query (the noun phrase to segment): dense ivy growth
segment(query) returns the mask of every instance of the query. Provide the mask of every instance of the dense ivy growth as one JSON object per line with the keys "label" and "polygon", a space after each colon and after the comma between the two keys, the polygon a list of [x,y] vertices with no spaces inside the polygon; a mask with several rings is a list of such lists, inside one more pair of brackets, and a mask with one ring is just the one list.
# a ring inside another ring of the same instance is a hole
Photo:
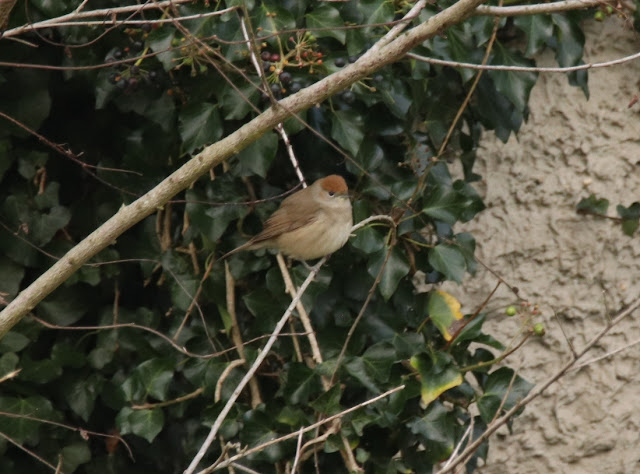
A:
{"label": "dense ivy growth", "polygon": [[[254,377],[259,397],[247,388],[231,410],[201,466],[215,462],[227,441],[251,447],[294,431],[404,384],[405,388],[304,436],[303,443],[325,433],[323,440],[305,450],[297,467],[304,472],[345,472],[347,449],[367,472],[426,472],[450,456],[472,422],[477,436],[499,411],[510,409],[532,386],[506,366],[496,369],[490,362],[506,348],[481,330],[486,314],[462,316],[453,296],[438,291],[416,294],[413,276],[422,275],[427,283],[457,281],[476,269],[474,236],[456,231],[456,223],[469,221],[485,207],[473,186],[476,148],[483,130],[493,130],[504,141],[527,119],[529,94],[538,76],[535,72],[486,71],[473,87],[477,71],[402,58],[284,124],[301,169],[309,181],[332,172],[344,175],[353,191],[354,222],[380,213],[394,217],[396,228],[381,220],[358,230],[345,247],[331,257],[302,299],[317,335],[323,363],[312,363],[306,335],[296,317]],[[232,335],[234,314],[249,365],[291,300],[273,254],[264,251],[239,253],[228,260],[236,292],[235,310],[227,305],[228,278],[219,261],[199,288],[210,262],[260,230],[261,224],[298,181],[282,138],[274,131],[261,137],[120,238],[79,271],[0,341],[0,396],[0,472],[51,472],[61,461],[61,472],[112,473],[183,472],[197,451],[248,365],[227,369],[239,356]],[[213,2],[208,0],[118,15],[129,24],[114,24],[112,16],[90,19],[98,24],[54,26],[0,39],[0,297],[3,305],[120,208],[145,193],[201,149],[233,131],[282,98],[354,62],[412,8],[414,2],[378,0],[331,2],[307,0]],[[552,47],[561,66],[581,64],[584,39],[577,13],[501,18],[487,64],[534,66],[533,54]],[[496,24],[493,17],[476,15],[413,50],[418,56],[481,64]],[[74,12],[80,0],[19,0],[9,18],[8,29]],[[267,447],[237,462],[260,472],[286,472],[296,455],[296,438]],[[240,21],[247,18],[269,89],[265,90],[251,60]],[[428,4],[411,23],[424,22],[451,2]],[[89,1],[83,11],[138,2]],[[299,285],[309,270],[294,261],[290,272]],[[568,79],[588,92],[586,73],[571,73]],[[363,314],[340,361],[347,334],[362,310]],[[487,454],[487,444],[466,464],[470,470]],[[475,90],[459,121],[453,122],[472,86]],[[463,173],[454,179],[448,165],[459,159]]]}

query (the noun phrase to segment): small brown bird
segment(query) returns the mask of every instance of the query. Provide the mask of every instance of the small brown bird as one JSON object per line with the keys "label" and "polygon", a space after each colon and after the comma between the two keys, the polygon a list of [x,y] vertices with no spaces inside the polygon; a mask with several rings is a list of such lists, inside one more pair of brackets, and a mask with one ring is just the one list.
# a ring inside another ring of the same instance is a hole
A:
{"label": "small brown bird", "polygon": [[330,175],[316,181],[310,186],[295,193],[283,200],[278,210],[268,218],[262,231],[247,242],[224,255],[221,259],[243,250],[255,250],[265,248],[279,249],[284,254],[299,260],[313,260],[330,254],[344,246],[348,239],[353,225],[352,209],[348,194],[348,188],[344,178],[338,175]]}

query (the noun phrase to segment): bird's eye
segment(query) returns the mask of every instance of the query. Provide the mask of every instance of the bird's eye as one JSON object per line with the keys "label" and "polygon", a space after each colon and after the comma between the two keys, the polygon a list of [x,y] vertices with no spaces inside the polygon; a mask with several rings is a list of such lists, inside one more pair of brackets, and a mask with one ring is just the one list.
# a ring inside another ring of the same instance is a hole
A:
{"label": "bird's eye", "polygon": [[335,192],[333,191],[328,191],[329,196],[331,196],[331,197],[335,195]]}

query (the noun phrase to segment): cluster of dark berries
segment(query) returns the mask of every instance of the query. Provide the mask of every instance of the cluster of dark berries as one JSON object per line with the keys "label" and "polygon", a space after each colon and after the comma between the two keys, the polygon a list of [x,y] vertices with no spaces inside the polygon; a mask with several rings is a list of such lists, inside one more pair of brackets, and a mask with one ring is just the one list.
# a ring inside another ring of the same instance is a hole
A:
{"label": "cluster of dark berries", "polygon": [[126,59],[125,54],[128,52],[121,49],[117,49],[106,59],[106,63],[112,63],[112,68],[116,70],[109,74],[108,81],[120,89],[129,92],[135,92],[139,87],[141,83],[160,87],[162,74],[162,70],[156,70],[146,71],[136,64],[132,63],[120,63],[121,59]]}

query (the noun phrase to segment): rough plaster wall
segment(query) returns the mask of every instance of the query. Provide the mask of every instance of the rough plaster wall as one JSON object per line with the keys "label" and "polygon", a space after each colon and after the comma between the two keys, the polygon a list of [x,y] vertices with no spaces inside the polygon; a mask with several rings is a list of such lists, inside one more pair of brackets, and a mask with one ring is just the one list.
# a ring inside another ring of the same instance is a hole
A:
{"label": "rough plaster wall", "polygon": [[[615,215],[615,204],[640,201],[640,104],[628,109],[631,98],[640,92],[640,60],[611,68],[589,71],[590,100],[579,89],[570,87],[564,74],[543,74],[532,92],[530,118],[517,136],[504,145],[487,133],[480,150],[477,171],[485,180],[478,186],[489,208],[463,229],[474,233],[479,245],[478,256],[512,285],[518,286],[522,297],[540,305],[547,332],[545,338],[532,340],[506,362],[529,380],[538,383],[547,379],[568,359],[569,349],[558,322],[553,316],[554,309],[571,343],[578,349],[604,327],[607,308],[612,312],[640,296],[640,234],[630,239],[611,221],[576,215],[575,207],[580,199],[592,193],[610,200],[609,215]],[[528,407],[513,425],[513,435],[504,426],[492,439],[487,465],[479,470],[485,474],[521,473],[640,473],[640,344],[569,374]],[[616,18],[587,25],[586,63],[604,61],[640,52],[640,38]],[[504,307],[517,300],[503,285],[490,302],[487,331],[506,343],[519,332],[519,319],[504,317]],[[493,290],[496,279],[482,267],[475,278],[468,278],[462,286],[449,285],[445,288],[459,298],[468,313]],[[640,311],[616,326],[585,359],[590,359],[640,339]],[[552,54],[544,53],[538,65],[555,66]]]}

